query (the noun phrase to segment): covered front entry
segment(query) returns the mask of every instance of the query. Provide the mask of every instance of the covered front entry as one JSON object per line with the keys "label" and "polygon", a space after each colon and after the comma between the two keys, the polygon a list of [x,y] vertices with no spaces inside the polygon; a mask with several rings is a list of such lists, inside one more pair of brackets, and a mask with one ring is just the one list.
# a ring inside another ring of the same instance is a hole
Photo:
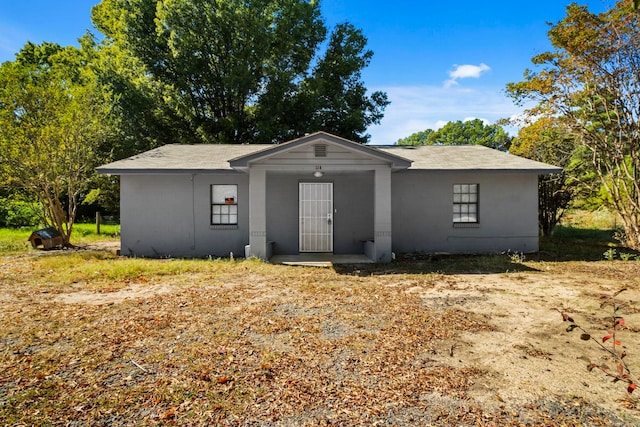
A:
{"label": "covered front entry", "polygon": [[299,182],[299,252],[333,252],[333,183],[329,182]]}
{"label": "covered front entry", "polygon": [[[328,134],[320,132],[282,144],[229,160],[231,168],[249,173],[249,255],[268,260],[274,255],[319,254],[363,254],[375,262],[390,262],[392,257],[391,202],[391,172],[408,169],[411,164],[410,160]],[[338,223],[334,221],[334,214],[340,214]]]}

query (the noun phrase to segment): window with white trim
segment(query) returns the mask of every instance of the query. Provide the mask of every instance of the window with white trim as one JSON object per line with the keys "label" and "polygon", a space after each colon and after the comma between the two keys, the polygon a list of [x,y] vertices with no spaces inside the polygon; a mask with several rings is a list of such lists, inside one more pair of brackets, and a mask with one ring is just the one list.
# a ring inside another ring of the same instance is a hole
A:
{"label": "window with white trim", "polygon": [[215,185],[211,185],[211,225],[238,225],[238,208],[237,185]]}
{"label": "window with white trim", "polygon": [[478,223],[478,204],[479,184],[453,184],[453,224],[466,223]]}

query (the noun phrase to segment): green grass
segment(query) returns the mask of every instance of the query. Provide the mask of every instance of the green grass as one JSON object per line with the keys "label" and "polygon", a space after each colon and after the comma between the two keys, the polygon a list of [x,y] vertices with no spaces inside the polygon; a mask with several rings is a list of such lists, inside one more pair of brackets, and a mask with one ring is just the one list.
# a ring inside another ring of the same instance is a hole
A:
{"label": "green grass", "polygon": [[[32,227],[8,228],[0,228],[0,255],[8,255],[22,253],[32,250],[31,244],[27,241],[32,232],[37,230],[41,227],[34,226]],[[97,235],[95,224],[87,223],[76,223],[71,238],[72,244],[81,245],[102,241],[118,240],[120,232],[120,225],[101,225],[101,234]]]}
{"label": "green grass", "polygon": [[572,210],[565,214],[560,224],[555,227],[552,236],[540,238],[540,251],[534,259],[553,261],[599,261],[604,260],[604,252],[612,248],[622,252],[635,254],[634,250],[626,249],[617,238],[620,231],[621,220],[613,213],[604,208],[594,211]]}
{"label": "green grass", "polygon": [[84,243],[116,239],[120,237],[120,225],[102,224],[101,227],[101,234],[97,235],[95,223],[79,223],[74,225],[74,228],[72,236],[72,243],[78,242],[79,243]]}
{"label": "green grass", "polygon": [[72,251],[56,251],[49,256],[31,257],[26,261],[29,265],[30,279],[24,282],[25,289],[37,288],[53,293],[66,292],[69,286],[82,286],[93,289],[107,289],[111,291],[129,286],[133,283],[144,284],[155,278],[178,277],[189,275],[193,278],[203,278],[214,284],[216,275],[233,271],[240,275],[246,275],[269,268],[274,276],[278,275],[278,268],[253,259],[244,261],[189,259],[159,259],[120,257],[111,251]]}
{"label": "green grass", "polygon": [[[625,248],[615,239],[621,221],[604,208],[593,212],[573,210],[566,213],[561,224],[557,226],[552,236],[540,238],[540,253],[526,256],[528,260],[568,261],[573,260],[598,261],[604,259],[603,253],[610,248],[615,248],[620,252],[636,254]],[[459,257],[428,257],[428,262],[424,259],[407,263],[407,268],[413,270],[428,269],[444,272],[454,272],[462,268],[479,272],[507,270],[512,271],[519,269],[508,254],[497,257],[463,257],[465,262]],[[119,238],[120,226],[104,224],[101,227],[101,234],[97,235],[94,223],[79,223],[74,225],[72,243],[79,246],[102,241],[115,241]],[[27,240],[31,232],[39,227],[24,227],[22,228],[0,228],[0,255],[18,254],[33,250]],[[412,261],[400,257],[399,261]]]}
{"label": "green grass", "polygon": [[27,240],[31,232],[31,228],[23,227],[25,228],[0,228],[0,254],[10,254],[23,252],[28,250],[30,246],[29,242]]}

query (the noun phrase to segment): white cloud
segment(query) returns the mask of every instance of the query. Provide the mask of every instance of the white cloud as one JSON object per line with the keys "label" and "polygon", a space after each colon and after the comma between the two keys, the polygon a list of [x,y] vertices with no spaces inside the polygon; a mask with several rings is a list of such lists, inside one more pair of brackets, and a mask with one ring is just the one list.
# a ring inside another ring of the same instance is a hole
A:
{"label": "white cloud", "polygon": [[453,79],[468,78],[479,78],[482,73],[490,70],[491,68],[482,62],[480,65],[455,65],[455,70],[449,72],[449,76]]}
{"label": "white cloud", "polygon": [[[391,102],[380,125],[372,126],[367,131],[372,135],[370,144],[393,144],[399,139],[430,128],[436,130],[440,128],[449,121],[468,120],[479,118],[489,125],[501,119],[518,115],[522,113],[522,108],[516,106],[512,101],[503,94],[501,89],[487,88],[474,90],[457,87],[442,87],[426,86],[400,86],[371,88],[386,92]],[[505,129],[512,133],[511,129]]]}
{"label": "white cloud", "polygon": [[492,69],[489,66],[483,63],[479,65],[454,65],[455,70],[448,72],[450,79],[445,81],[444,84],[445,88],[449,88],[458,85],[458,79],[473,78],[478,78],[485,72],[486,72]]}

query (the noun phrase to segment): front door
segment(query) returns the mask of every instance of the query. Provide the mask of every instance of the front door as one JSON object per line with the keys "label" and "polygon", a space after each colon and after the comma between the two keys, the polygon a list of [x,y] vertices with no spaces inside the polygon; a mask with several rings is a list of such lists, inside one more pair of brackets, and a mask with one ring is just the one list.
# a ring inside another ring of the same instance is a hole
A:
{"label": "front door", "polygon": [[333,252],[333,183],[299,183],[299,242],[300,252]]}

